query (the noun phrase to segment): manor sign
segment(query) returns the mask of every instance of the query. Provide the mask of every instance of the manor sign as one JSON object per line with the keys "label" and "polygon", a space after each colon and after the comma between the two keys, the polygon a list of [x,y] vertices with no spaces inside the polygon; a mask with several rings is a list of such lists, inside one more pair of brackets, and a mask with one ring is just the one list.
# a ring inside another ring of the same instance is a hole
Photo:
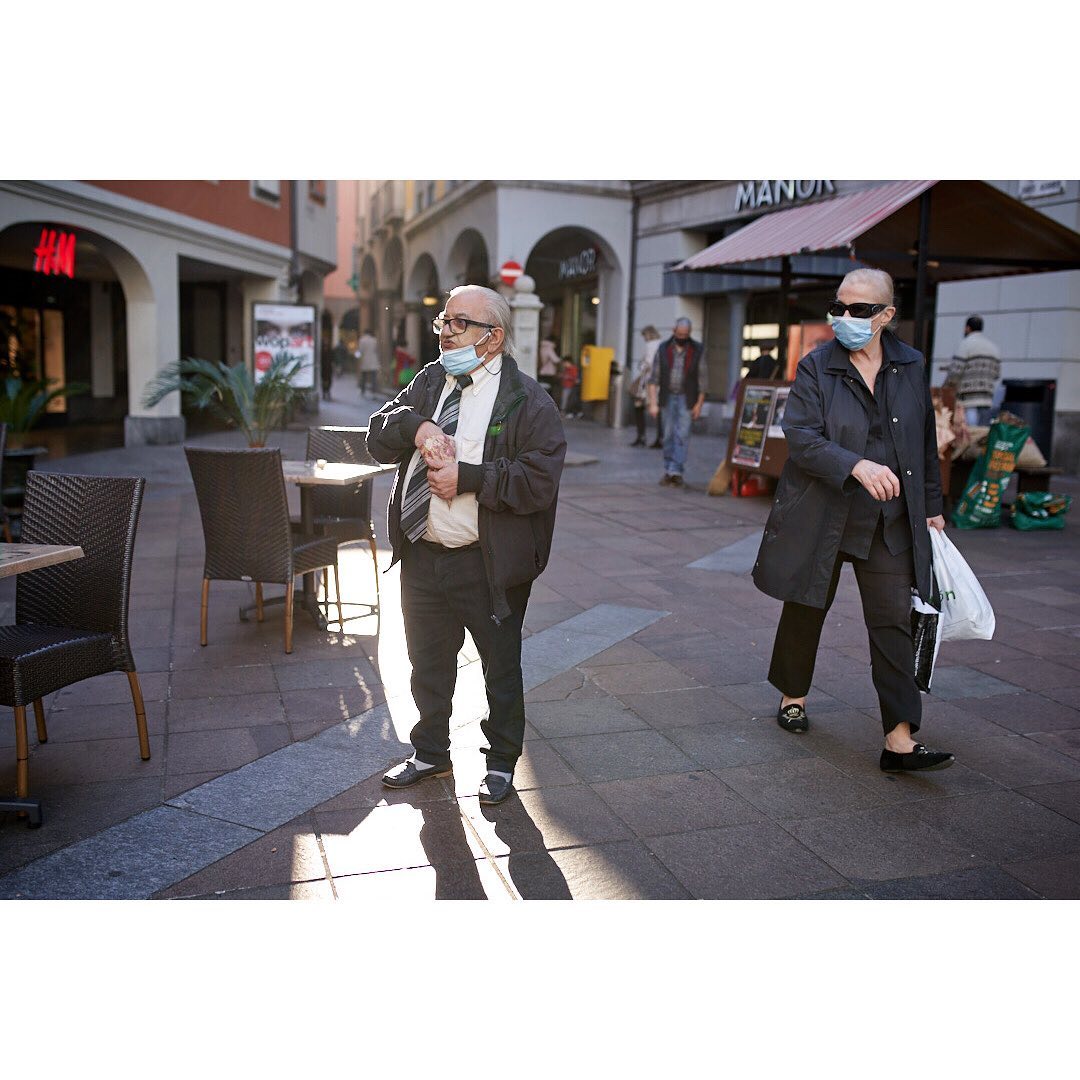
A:
{"label": "manor sign", "polygon": [[793,202],[805,200],[825,194],[835,194],[836,190],[832,180],[752,180],[739,182],[736,195],[736,212],[746,209],[757,209],[769,206],[777,206],[786,201]]}

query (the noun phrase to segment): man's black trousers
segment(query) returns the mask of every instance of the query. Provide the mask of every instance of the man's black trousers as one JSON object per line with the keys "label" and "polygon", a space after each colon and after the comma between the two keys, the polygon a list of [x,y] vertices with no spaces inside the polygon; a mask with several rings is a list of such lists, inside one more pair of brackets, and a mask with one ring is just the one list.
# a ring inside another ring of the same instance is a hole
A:
{"label": "man's black trousers", "polygon": [[506,592],[511,614],[497,625],[492,618],[488,584],[479,545],[451,550],[423,541],[413,544],[405,540],[401,576],[401,596],[408,651],[413,670],[411,688],[421,718],[410,734],[418,760],[439,767],[450,765],[449,723],[457,674],[457,659],[467,628],[478,650],[485,678],[489,712],[480,726],[489,746],[485,750],[488,769],[512,774],[522,750],[525,724],[524,698],[521,667],[521,631],[532,583],[513,587]]}
{"label": "man's black trousers", "polygon": [[915,583],[912,549],[893,556],[884,542],[880,520],[866,560],[840,553],[836,559],[824,609],[785,602],[776,635],[768,681],[783,694],[795,698],[807,696],[811,686],[821,630],[836,591],[843,562],[852,562],[859,589],[869,638],[873,683],[878,696],[884,732],[888,734],[900,721],[909,723],[913,732],[920,728],[922,701],[914,679],[914,656],[911,626],[911,591]]}

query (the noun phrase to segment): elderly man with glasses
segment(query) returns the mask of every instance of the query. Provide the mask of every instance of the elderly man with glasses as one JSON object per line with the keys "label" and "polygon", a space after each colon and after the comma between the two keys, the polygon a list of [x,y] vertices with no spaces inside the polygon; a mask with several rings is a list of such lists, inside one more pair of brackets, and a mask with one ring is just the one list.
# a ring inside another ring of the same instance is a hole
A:
{"label": "elderly man with glasses", "polygon": [[546,389],[520,371],[513,357],[511,311],[505,299],[493,290],[469,284],[453,290],[432,328],[440,338],[440,359],[426,365],[400,394],[371,417],[366,445],[377,461],[399,464],[388,508],[388,530],[395,562],[401,560],[401,596],[408,651],[413,670],[411,687],[420,718],[410,735],[415,754],[382,777],[386,787],[401,788],[451,773],[449,726],[459,653],[468,629],[482,661],[489,709],[483,723],[487,773],[478,793],[481,804],[500,804],[511,793],[514,768],[522,750],[525,722],[520,636],[532,581],[544,570],[549,557],[566,443],[559,413]]}

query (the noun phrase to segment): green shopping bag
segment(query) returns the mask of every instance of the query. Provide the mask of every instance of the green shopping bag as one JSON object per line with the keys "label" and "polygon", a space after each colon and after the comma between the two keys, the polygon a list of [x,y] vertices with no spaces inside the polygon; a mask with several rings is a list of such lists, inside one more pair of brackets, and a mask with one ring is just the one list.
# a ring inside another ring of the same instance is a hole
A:
{"label": "green shopping bag", "polygon": [[973,467],[962,495],[952,514],[952,524],[959,529],[998,527],[1001,519],[1001,498],[1015,467],[1017,458],[1030,433],[1029,427],[1012,414],[1003,412],[990,427],[986,449]]}
{"label": "green shopping bag", "polygon": [[1018,495],[1016,502],[1012,505],[1011,523],[1015,528],[1026,531],[1034,530],[1061,529],[1065,528],[1065,516],[1071,505],[1071,495],[1057,495],[1047,492],[1026,492]]}

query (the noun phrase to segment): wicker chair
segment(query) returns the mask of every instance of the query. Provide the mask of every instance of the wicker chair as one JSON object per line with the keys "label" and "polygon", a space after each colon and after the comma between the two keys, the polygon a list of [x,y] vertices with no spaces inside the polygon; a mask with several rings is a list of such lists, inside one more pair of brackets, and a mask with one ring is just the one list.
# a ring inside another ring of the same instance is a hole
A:
{"label": "wicker chair", "polygon": [[[366,480],[352,488],[317,487],[311,492],[314,526],[320,535],[332,537],[338,545],[360,540],[368,542],[373,562],[376,590],[376,605],[360,604],[374,613],[378,613],[379,583],[376,536],[372,516],[372,483]],[[309,427],[307,433],[306,460],[313,461],[321,459],[352,464],[376,464],[366,449],[367,427]],[[329,593],[323,583],[328,605]]]}
{"label": "wicker chair", "polygon": [[15,712],[18,797],[26,798],[29,788],[26,706],[33,703],[39,743],[48,741],[41,697],[71,684],[109,672],[124,671],[129,679],[142,761],[151,758],[143,700],[129,641],[128,607],[134,543],[145,482],[144,478],[86,476],[31,472],[27,476],[21,539],[26,543],[81,546],[85,557],[20,575],[16,583],[16,624],[0,627],[0,704],[12,706]]}
{"label": "wicker chair", "polygon": [[200,510],[205,542],[205,559],[201,606],[200,643],[206,646],[209,586],[212,579],[255,582],[257,619],[263,621],[262,583],[285,584],[285,653],[292,653],[294,577],[327,567],[333,567],[340,620],[341,608],[336,542],[328,538],[291,533],[285,484],[279,449],[213,450],[185,448]]}
{"label": "wicker chair", "polygon": [[7,508],[2,502],[3,480],[3,460],[6,449],[6,443],[7,423],[0,423],[0,524],[4,541],[8,543],[12,543],[12,536]]}

